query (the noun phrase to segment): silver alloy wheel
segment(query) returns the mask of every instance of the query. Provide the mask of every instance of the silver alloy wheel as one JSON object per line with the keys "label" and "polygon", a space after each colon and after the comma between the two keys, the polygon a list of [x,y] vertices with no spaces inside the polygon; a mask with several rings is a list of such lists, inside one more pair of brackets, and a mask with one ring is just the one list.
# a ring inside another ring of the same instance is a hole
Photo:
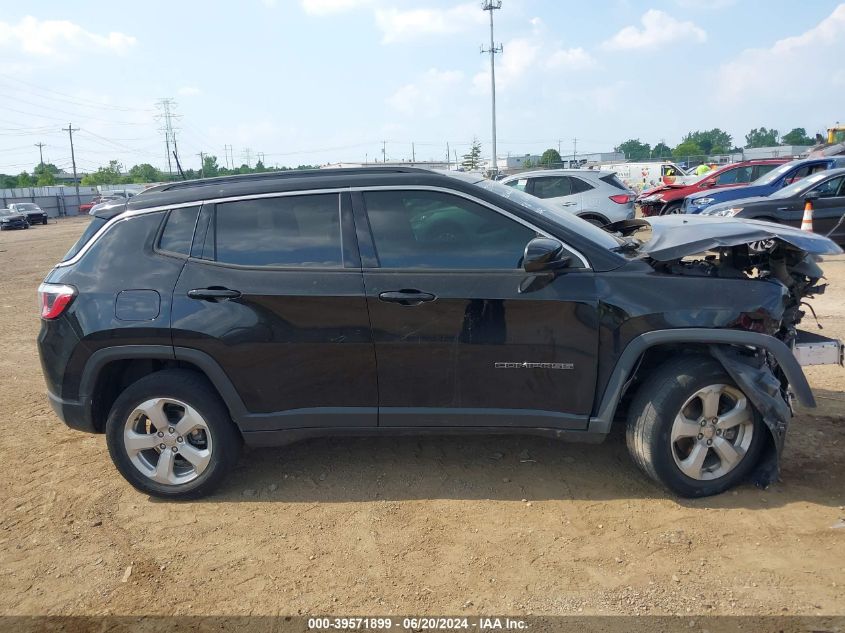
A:
{"label": "silver alloy wheel", "polygon": [[184,402],[168,398],[155,398],[140,403],[127,418],[124,429],[123,439],[127,454],[133,465],[144,475],[159,484],[178,485],[190,482],[203,473],[209,464],[213,448],[211,434],[207,423],[197,411]]}
{"label": "silver alloy wheel", "polygon": [[723,384],[715,384],[701,388],[686,401],[673,422],[671,433],[671,451],[676,464],[685,475],[693,479],[702,481],[720,478],[733,470],[741,463],[749,448],[753,437],[754,421],[747,399],[737,388]]}

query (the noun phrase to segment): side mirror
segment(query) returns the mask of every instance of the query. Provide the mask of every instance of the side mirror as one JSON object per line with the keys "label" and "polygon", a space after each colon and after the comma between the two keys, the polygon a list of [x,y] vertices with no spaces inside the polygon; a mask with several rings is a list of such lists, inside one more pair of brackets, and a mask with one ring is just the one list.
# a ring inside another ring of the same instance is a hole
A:
{"label": "side mirror", "polygon": [[808,192],[803,196],[804,202],[808,201],[813,202],[819,199],[820,195],[818,191],[810,191],[812,192]]}
{"label": "side mirror", "polygon": [[557,240],[549,238],[539,237],[533,239],[526,245],[523,260],[523,267],[526,272],[533,273],[551,271],[567,267],[569,263],[570,258],[565,256],[561,256],[563,252],[563,245]]}

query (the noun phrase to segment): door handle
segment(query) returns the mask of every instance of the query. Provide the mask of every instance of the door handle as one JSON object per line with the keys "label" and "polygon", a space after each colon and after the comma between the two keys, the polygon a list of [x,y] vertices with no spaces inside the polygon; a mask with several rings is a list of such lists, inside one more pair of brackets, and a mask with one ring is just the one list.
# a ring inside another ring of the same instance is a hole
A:
{"label": "door handle", "polygon": [[575,206],[578,204],[575,202],[563,202],[559,204],[562,206]]}
{"label": "door handle", "polygon": [[193,289],[187,292],[187,296],[192,299],[214,301],[218,301],[232,299],[240,297],[242,293],[240,291],[217,287]]}
{"label": "door handle", "polygon": [[437,297],[433,294],[420,291],[403,289],[398,291],[387,291],[379,294],[379,299],[386,302],[395,303],[405,306],[415,306],[425,302],[434,301]]}

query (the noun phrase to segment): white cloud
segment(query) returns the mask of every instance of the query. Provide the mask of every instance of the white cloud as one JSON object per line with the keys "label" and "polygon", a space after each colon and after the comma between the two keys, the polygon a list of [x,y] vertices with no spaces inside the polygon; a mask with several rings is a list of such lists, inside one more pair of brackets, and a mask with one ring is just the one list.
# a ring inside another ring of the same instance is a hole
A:
{"label": "white cloud", "polygon": [[[326,15],[344,12],[372,5],[373,0],[301,0],[301,6],[305,12],[314,15]],[[275,0],[264,0],[265,2],[273,2],[275,5]]]}
{"label": "white cloud", "polygon": [[663,45],[679,41],[701,43],[707,40],[707,33],[691,21],[681,21],[660,10],[650,9],[641,18],[642,29],[633,25],[625,27],[608,40],[603,43],[602,47],[607,50],[618,51],[644,49],[656,49]]}
{"label": "white cloud", "polygon": [[442,71],[432,68],[425,72],[413,82],[405,85],[396,90],[387,100],[387,104],[402,114],[410,116],[435,117],[442,112],[443,105],[454,92],[465,76],[459,71]]}
{"label": "white cloud", "polygon": [[[840,106],[845,100],[841,90],[838,95],[827,91],[843,85],[835,80],[838,72],[841,79],[841,60],[845,58],[845,4],[840,4],[830,15],[814,27],[802,34],[778,40],[770,48],[745,50],[736,59],[721,66],[716,73],[718,90],[714,96],[722,102],[734,104],[749,98],[759,99],[776,95],[779,103],[794,101],[806,102],[807,96],[802,87],[808,87],[812,90],[821,90],[824,98],[813,103],[816,116],[831,105]],[[792,85],[800,77],[800,86]]]}
{"label": "white cloud", "polygon": [[201,94],[201,90],[197,86],[184,86],[178,89],[178,94],[181,96],[196,96]]}
{"label": "white cloud", "polygon": [[590,68],[596,65],[595,59],[586,51],[580,47],[567,49],[559,49],[551,53],[545,63],[548,68],[561,68],[575,70],[581,70]]}
{"label": "white cloud", "polygon": [[120,54],[124,54],[136,44],[136,38],[119,32],[110,32],[104,35],[91,32],[77,24],[66,20],[41,20],[27,15],[16,24],[0,21],[0,48],[7,47],[30,55],[42,57],[56,57],[65,55],[72,50],[100,50]]}
{"label": "white cloud", "polygon": [[485,23],[486,15],[477,3],[466,3],[446,9],[419,9],[401,10],[393,8],[380,8],[375,11],[376,22],[383,35],[382,39],[383,43],[392,43],[435,35],[456,34]]}

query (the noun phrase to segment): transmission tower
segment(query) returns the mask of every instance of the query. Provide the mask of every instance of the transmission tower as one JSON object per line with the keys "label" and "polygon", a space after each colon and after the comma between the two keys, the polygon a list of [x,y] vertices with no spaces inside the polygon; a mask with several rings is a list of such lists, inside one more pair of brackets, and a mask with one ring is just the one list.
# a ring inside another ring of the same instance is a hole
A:
{"label": "transmission tower", "polygon": [[156,117],[162,124],[158,131],[163,132],[165,136],[166,152],[168,168],[168,172],[172,177],[171,146],[176,147],[176,129],[173,124],[174,119],[180,118],[180,115],[175,114],[176,104],[175,100],[171,98],[163,98],[156,102],[156,106],[160,113]]}

